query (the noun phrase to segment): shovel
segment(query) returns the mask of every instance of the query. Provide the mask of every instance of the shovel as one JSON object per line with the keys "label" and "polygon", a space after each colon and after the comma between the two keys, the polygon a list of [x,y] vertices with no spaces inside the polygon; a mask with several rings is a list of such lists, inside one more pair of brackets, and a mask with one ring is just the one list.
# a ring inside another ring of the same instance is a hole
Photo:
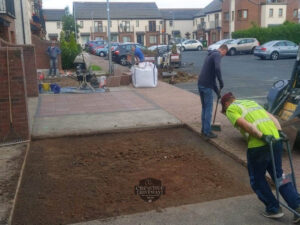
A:
{"label": "shovel", "polygon": [[221,124],[219,123],[215,123],[217,111],[219,103],[220,98],[218,97],[217,101],[214,115],[213,124],[211,126],[211,130],[214,131],[221,131]]}

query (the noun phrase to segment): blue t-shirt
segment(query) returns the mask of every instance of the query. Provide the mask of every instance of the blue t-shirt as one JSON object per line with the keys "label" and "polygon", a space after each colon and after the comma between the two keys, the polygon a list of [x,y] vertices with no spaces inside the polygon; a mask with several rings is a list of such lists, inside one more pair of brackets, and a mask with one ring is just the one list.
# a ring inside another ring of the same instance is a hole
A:
{"label": "blue t-shirt", "polygon": [[144,62],[145,58],[144,60],[144,55],[140,48],[136,47],[134,54],[135,56],[139,58],[140,62]]}

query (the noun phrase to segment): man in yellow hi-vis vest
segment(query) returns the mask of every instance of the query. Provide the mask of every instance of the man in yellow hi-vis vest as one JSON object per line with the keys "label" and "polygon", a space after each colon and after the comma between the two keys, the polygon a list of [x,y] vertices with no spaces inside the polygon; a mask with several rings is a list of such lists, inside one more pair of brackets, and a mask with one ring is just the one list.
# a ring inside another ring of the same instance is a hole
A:
{"label": "man in yellow hi-vis vest", "polygon": [[[269,218],[279,218],[284,215],[280,207],[278,202],[273,194],[265,176],[267,170],[273,179],[272,163],[269,149],[269,145],[271,141],[285,135],[281,132],[281,127],[277,119],[254,101],[246,100],[237,100],[231,92],[224,94],[221,100],[222,107],[222,111],[230,121],[234,127],[238,128],[246,139],[248,144],[247,157],[247,163],[251,186],[258,197],[265,205],[266,209],[263,215]],[[279,188],[280,193],[290,207],[300,213],[300,197],[296,190],[291,182],[289,182]],[[277,177],[279,178],[283,176],[282,163],[282,153],[283,147],[281,141],[273,143],[275,162]],[[300,217],[294,215],[294,223],[300,223]]]}

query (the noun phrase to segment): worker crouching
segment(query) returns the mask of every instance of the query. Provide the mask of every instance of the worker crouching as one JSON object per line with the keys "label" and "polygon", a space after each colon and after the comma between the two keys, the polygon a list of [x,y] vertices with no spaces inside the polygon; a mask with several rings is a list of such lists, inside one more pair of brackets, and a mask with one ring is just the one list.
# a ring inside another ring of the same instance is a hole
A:
{"label": "worker crouching", "polygon": [[[264,204],[266,208],[263,214],[265,217],[272,218],[280,218],[284,215],[278,201],[273,194],[265,176],[267,170],[274,182],[272,162],[269,145],[272,144],[274,152],[275,165],[277,178],[281,178],[283,174],[282,165],[282,154],[283,148],[282,141],[276,141],[274,140],[284,136],[279,123],[275,117],[254,101],[248,100],[237,100],[231,92],[224,94],[221,100],[222,108],[222,114],[223,112],[235,128],[239,129],[248,142],[247,159],[247,163],[251,186],[258,197]],[[289,207],[300,213],[300,197],[292,183],[288,182],[279,188],[279,192],[287,203]],[[300,217],[295,214],[293,222],[300,224]]]}

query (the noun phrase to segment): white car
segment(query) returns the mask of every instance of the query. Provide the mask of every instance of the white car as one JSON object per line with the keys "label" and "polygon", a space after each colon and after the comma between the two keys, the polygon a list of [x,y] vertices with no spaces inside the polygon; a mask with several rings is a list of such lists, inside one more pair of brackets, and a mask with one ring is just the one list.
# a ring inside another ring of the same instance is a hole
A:
{"label": "white car", "polygon": [[221,45],[229,43],[234,39],[224,39],[222,40],[221,40],[209,46],[208,47],[208,51],[212,51],[218,49]]}
{"label": "white car", "polygon": [[203,46],[201,42],[197,40],[187,40],[181,43],[182,44],[177,44],[177,46],[181,51],[190,50],[197,50],[201,51],[203,48]]}

